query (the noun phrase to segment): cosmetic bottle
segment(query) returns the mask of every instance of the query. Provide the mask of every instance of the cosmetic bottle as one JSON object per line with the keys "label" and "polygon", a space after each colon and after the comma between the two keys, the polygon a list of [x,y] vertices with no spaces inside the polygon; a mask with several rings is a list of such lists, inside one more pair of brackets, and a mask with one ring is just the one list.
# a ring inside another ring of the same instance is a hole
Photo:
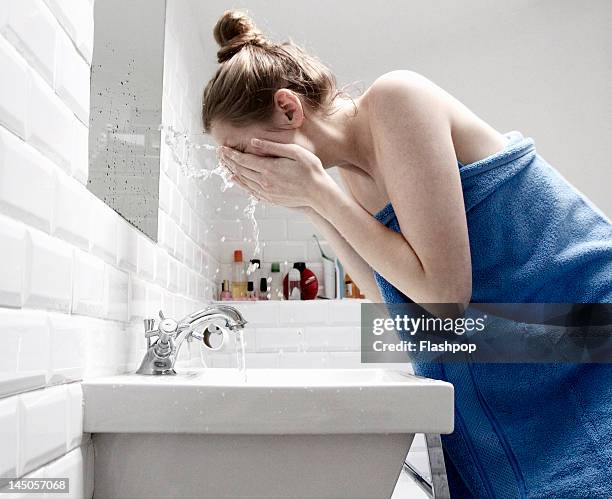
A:
{"label": "cosmetic bottle", "polygon": [[247,289],[247,283],[245,267],[243,261],[242,250],[234,250],[234,261],[232,271],[231,293],[234,300],[242,300],[246,299]]}
{"label": "cosmetic bottle", "polygon": [[287,275],[288,288],[288,294],[287,298],[290,300],[301,300],[301,284],[300,286],[301,276],[299,270],[295,268],[292,268]]}
{"label": "cosmetic bottle", "polygon": [[220,300],[223,301],[228,301],[232,300],[232,295],[230,289],[230,285],[229,280],[226,279],[222,281],[222,287],[220,296]]}
{"label": "cosmetic bottle", "polygon": [[260,278],[259,290],[258,299],[264,301],[270,300],[271,297],[268,288],[268,280],[265,276]]}
{"label": "cosmetic bottle", "polygon": [[305,262],[296,262],[293,267],[300,271],[301,279],[300,283],[301,291],[301,300],[311,300],[316,298],[318,293],[318,280],[315,274],[308,268],[306,266]]}
{"label": "cosmetic bottle", "polygon": [[[316,298],[318,291],[318,281],[316,275],[311,270],[307,268],[305,262],[295,262],[293,265],[293,269],[297,270],[300,275],[300,300],[310,300]],[[285,298],[292,299],[288,297],[290,294],[289,277],[289,272],[283,280],[283,290]]]}
{"label": "cosmetic bottle", "polygon": [[255,283],[258,283],[261,271],[261,263],[260,259],[251,259],[247,272],[247,280],[251,280]]}
{"label": "cosmetic bottle", "polygon": [[270,287],[271,300],[283,300],[283,288],[282,279],[280,271],[280,262],[274,262],[271,264]]}
{"label": "cosmetic bottle", "polygon": [[345,276],[345,298],[364,298],[364,296],[361,292],[348,273]]}
{"label": "cosmetic bottle", "polygon": [[250,301],[255,301],[258,299],[257,298],[254,286],[254,282],[250,279],[247,284],[247,295],[246,299]]}

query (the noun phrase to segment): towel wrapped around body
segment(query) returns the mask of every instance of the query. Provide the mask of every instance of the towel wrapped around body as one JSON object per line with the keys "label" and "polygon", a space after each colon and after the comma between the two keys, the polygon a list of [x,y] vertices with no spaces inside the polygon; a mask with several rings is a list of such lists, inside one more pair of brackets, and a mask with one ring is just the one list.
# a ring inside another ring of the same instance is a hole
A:
{"label": "towel wrapped around body", "polygon": [[[455,388],[455,432],[442,438],[452,497],[530,498],[569,497],[612,497],[612,364],[445,364],[423,363],[414,365],[416,374],[451,382]],[[459,165],[469,233],[473,276],[472,303],[612,303],[612,222],[536,153],[533,139],[524,137],[518,132],[509,132],[504,150],[469,165]],[[412,301],[375,272],[375,278],[386,303],[403,303]],[[374,217],[394,231],[402,232],[390,203]]]}

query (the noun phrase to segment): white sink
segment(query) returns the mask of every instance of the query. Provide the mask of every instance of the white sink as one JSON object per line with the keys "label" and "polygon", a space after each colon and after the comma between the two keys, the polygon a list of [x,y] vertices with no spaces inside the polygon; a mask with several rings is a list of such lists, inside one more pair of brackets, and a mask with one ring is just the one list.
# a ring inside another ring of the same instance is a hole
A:
{"label": "white sink", "polygon": [[340,370],[261,369],[247,370],[247,382],[236,369],[209,369],[187,372],[174,376],[149,376],[127,375],[87,380],[83,383],[85,403],[85,431],[93,433],[96,450],[95,475],[95,497],[304,498],[360,498],[390,497],[414,433],[450,433],[453,429],[453,385],[400,372],[369,369]]}

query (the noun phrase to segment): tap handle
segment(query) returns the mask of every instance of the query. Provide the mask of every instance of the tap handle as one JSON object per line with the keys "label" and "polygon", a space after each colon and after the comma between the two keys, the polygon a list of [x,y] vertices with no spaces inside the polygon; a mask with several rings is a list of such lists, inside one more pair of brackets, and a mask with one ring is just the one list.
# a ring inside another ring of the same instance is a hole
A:
{"label": "tap handle", "polygon": [[159,337],[158,342],[166,343],[167,342],[178,334],[178,325],[176,321],[170,318],[164,318],[160,310],[160,316],[162,318],[156,330],[154,329],[155,321],[154,319],[144,319],[145,337],[147,340],[147,345],[150,346],[152,337]]}
{"label": "tap handle", "polygon": [[174,319],[168,318],[164,318],[159,324],[157,334],[161,341],[165,341],[176,336],[178,332],[178,323]]}
{"label": "tap handle", "polygon": [[145,337],[149,337],[153,336],[157,334],[157,330],[153,328],[155,328],[155,319],[150,318],[144,319],[143,324],[144,322]]}
{"label": "tap handle", "polygon": [[159,335],[159,331],[157,329],[153,329],[145,332],[145,338],[149,338],[154,337]]}

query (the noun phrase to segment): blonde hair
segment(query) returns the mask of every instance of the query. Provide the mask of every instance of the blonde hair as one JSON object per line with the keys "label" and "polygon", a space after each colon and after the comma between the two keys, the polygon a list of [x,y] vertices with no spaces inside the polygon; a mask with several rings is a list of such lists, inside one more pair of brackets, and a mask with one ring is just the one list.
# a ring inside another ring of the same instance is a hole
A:
{"label": "blonde hair", "polygon": [[285,88],[294,92],[314,110],[327,107],[338,94],[335,77],[327,67],[314,57],[308,54],[301,48],[291,42],[276,44],[266,38],[245,12],[234,10],[224,12],[215,25],[213,33],[219,47],[217,58],[220,65],[212,79],[206,85],[203,96],[202,120],[205,133],[209,133],[214,123],[221,121],[240,126],[267,120],[271,117],[274,106],[274,95],[277,90]]}

